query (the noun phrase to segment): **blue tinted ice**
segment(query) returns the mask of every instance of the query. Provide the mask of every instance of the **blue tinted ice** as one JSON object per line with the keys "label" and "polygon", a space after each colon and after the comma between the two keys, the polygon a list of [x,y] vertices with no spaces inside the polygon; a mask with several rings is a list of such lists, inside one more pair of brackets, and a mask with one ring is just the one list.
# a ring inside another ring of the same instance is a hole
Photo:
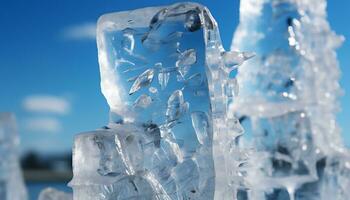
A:
{"label": "blue tinted ice", "polygon": [[233,40],[232,49],[236,48],[246,51],[255,51],[256,57],[249,62],[241,65],[237,79],[240,86],[240,94],[230,109],[241,118],[242,124],[246,129],[247,137],[240,141],[254,148],[248,165],[246,182],[249,184],[247,192],[250,199],[349,199],[342,188],[349,186],[349,177],[348,154],[344,148],[339,130],[336,123],[336,113],[338,109],[338,98],[340,94],[339,77],[339,69],[335,51],[342,41],[342,37],[337,36],[331,29],[327,19],[325,0],[288,0],[284,1],[274,0],[242,0],[240,10],[240,23]]}
{"label": "blue tinted ice", "polygon": [[238,90],[237,81],[229,74],[253,54],[234,52],[225,52],[222,46],[217,25],[207,8],[195,3],[181,3],[163,7],[154,7],[103,15],[99,20],[97,30],[97,38],[101,78],[101,89],[110,107],[111,116],[109,124],[104,129],[78,135],[75,140],[73,159],[74,177],[70,184],[74,191],[74,199],[85,200],[94,199],[169,199],[173,200],[188,199],[232,199],[236,194],[240,180],[238,172],[239,166],[242,160],[234,139],[244,132],[235,116],[228,116],[227,110]]}

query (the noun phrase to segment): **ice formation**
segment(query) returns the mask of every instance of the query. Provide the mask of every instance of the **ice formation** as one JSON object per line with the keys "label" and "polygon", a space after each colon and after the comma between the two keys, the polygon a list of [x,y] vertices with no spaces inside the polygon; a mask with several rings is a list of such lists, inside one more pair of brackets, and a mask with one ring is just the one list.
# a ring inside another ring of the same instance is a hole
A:
{"label": "ice formation", "polygon": [[232,105],[231,109],[239,118],[246,130],[246,136],[239,141],[245,148],[253,148],[248,161],[245,167],[247,172],[245,178],[246,194],[249,199],[333,199],[341,200],[350,199],[350,165],[349,154],[343,144],[339,129],[336,123],[336,113],[338,109],[337,99],[341,93],[339,82],[339,69],[335,49],[341,45],[343,38],[336,35],[331,29],[327,20],[325,0],[241,0],[240,11],[240,23],[233,40],[232,49],[256,52],[256,57],[248,63],[244,63],[239,70],[237,80],[241,87],[239,96]]}
{"label": "ice formation", "polygon": [[183,199],[214,199],[223,200],[235,199],[240,181],[239,167],[245,158],[235,144],[235,139],[244,132],[237,119],[226,112],[238,90],[237,82],[232,71],[253,55],[248,53],[232,52],[225,52],[222,46],[217,25],[207,8],[195,3],[181,3],[163,7],[153,7],[103,15],[98,22],[97,35],[102,91],[111,109],[110,123],[102,129],[77,135],[75,139],[73,154],[73,179],[69,184],[73,189],[74,200],[140,199],[178,200]]}
{"label": "ice formation", "polygon": [[19,152],[18,148],[19,142],[14,115],[10,113],[0,113],[0,200],[27,200],[27,193],[25,188],[21,170],[19,162]]}

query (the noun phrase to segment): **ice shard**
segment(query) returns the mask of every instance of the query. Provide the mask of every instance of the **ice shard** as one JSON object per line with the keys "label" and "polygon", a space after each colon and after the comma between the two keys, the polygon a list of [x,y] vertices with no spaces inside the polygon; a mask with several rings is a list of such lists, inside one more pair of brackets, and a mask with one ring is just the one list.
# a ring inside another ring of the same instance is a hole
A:
{"label": "ice shard", "polygon": [[230,73],[251,56],[251,54],[236,52],[225,52],[222,46],[217,25],[207,8],[195,3],[181,3],[168,6],[146,8],[129,11],[106,14],[99,18],[97,29],[97,39],[102,91],[110,107],[110,123],[102,129],[77,135],[75,139],[73,154],[73,179],[69,184],[73,188],[75,200],[134,199],[178,200],[183,199],[211,199],[226,200],[235,199],[240,181],[239,168],[243,158],[235,144],[235,139],[244,132],[237,119],[228,115],[227,110],[238,90],[237,82]]}
{"label": "ice shard", "polygon": [[27,200],[27,192],[24,183],[20,166],[19,159],[19,137],[17,131],[14,114],[8,113],[0,113],[0,200]]}
{"label": "ice shard", "polygon": [[245,139],[254,149],[247,165],[247,176],[245,180],[248,188],[247,192],[250,199],[289,199],[318,199],[334,199],[336,195],[342,196],[336,199],[350,199],[344,188],[349,186],[349,165],[339,129],[336,123],[336,113],[338,109],[338,98],[341,93],[339,78],[340,73],[335,50],[342,43],[343,38],[335,34],[331,29],[327,19],[325,0],[242,0],[240,7],[240,23],[235,33],[231,49],[256,52],[256,57],[240,67],[237,80],[240,85],[240,95],[232,105],[231,110],[238,115],[247,131]]}

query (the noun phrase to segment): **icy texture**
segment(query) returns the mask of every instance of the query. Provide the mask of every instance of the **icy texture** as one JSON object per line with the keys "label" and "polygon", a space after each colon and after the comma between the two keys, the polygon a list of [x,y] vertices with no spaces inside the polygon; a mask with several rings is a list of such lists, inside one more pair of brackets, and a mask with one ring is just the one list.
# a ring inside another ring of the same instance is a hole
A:
{"label": "icy texture", "polygon": [[241,140],[242,145],[247,146],[251,145],[254,149],[246,166],[247,173],[246,182],[248,197],[252,199],[288,199],[288,194],[291,199],[334,199],[337,193],[339,199],[350,199],[343,186],[349,186],[349,163],[339,158],[347,157],[337,125],[335,116],[338,109],[337,99],[341,92],[339,85],[339,69],[335,51],[344,38],[338,36],[331,30],[326,18],[326,0],[242,0],[240,7],[240,23],[233,40],[232,49],[238,49],[246,51],[254,51],[257,56],[251,62],[242,64],[238,74],[238,82],[240,86],[240,95],[236,100],[231,108],[240,118],[249,136]]}
{"label": "icy texture", "polygon": [[41,192],[39,196],[38,200],[73,200],[73,199],[72,195],[64,192],[59,191],[53,188],[47,188],[42,191]]}
{"label": "icy texture", "polygon": [[346,200],[350,198],[350,189],[349,191],[350,185],[350,152],[349,151],[345,152],[342,152],[338,154],[332,156],[327,159],[327,163],[322,180],[320,184],[320,190],[321,194],[320,195],[322,200],[332,199],[337,200]]}
{"label": "icy texture", "polygon": [[97,35],[102,91],[111,109],[111,116],[109,125],[100,130],[78,135],[75,139],[73,154],[73,169],[74,177],[70,184],[73,188],[75,200],[136,199],[180,200],[185,199],[211,199],[226,200],[235,199],[240,180],[239,167],[244,158],[235,144],[235,138],[244,132],[236,118],[226,115],[229,105],[238,91],[237,81],[229,74],[253,54],[234,52],[225,52],[222,46],[217,25],[207,8],[195,3],[182,3],[164,7],[154,7],[103,15],[98,22]]}
{"label": "icy texture", "polygon": [[22,174],[19,163],[19,152],[18,148],[19,142],[14,115],[10,113],[0,113],[0,200],[27,200],[27,194],[25,186],[23,181]]}

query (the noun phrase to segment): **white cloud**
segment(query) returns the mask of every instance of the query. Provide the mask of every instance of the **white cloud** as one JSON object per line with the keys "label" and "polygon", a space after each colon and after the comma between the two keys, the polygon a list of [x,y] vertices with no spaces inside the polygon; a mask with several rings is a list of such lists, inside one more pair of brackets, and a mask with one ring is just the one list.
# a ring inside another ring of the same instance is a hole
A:
{"label": "white cloud", "polygon": [[79,25],[71,26],[66,28],[63,33],[65,38],[70,39],[78,40],[87,39],[94,40],[96,37],[96,23],[84,23]]}
{"label": "white cloud", "polygon": [[22,103],[25,110],[30,112],[49,113],[59,114],[63,115],[64,114],[68,114],[70,111],[70,102],[66,99],[61,97],[46,95],[33,95],[25,98]]}
{"label": "white cloud", "polygon": [[43,132],[54,133],[59,131],[63,129],[62,128],[61,122],[54,118],[45,117],[41,117],[39,118],[35,118],[27,119],[25,122],[25,126],[28,131],[39,132]]}

